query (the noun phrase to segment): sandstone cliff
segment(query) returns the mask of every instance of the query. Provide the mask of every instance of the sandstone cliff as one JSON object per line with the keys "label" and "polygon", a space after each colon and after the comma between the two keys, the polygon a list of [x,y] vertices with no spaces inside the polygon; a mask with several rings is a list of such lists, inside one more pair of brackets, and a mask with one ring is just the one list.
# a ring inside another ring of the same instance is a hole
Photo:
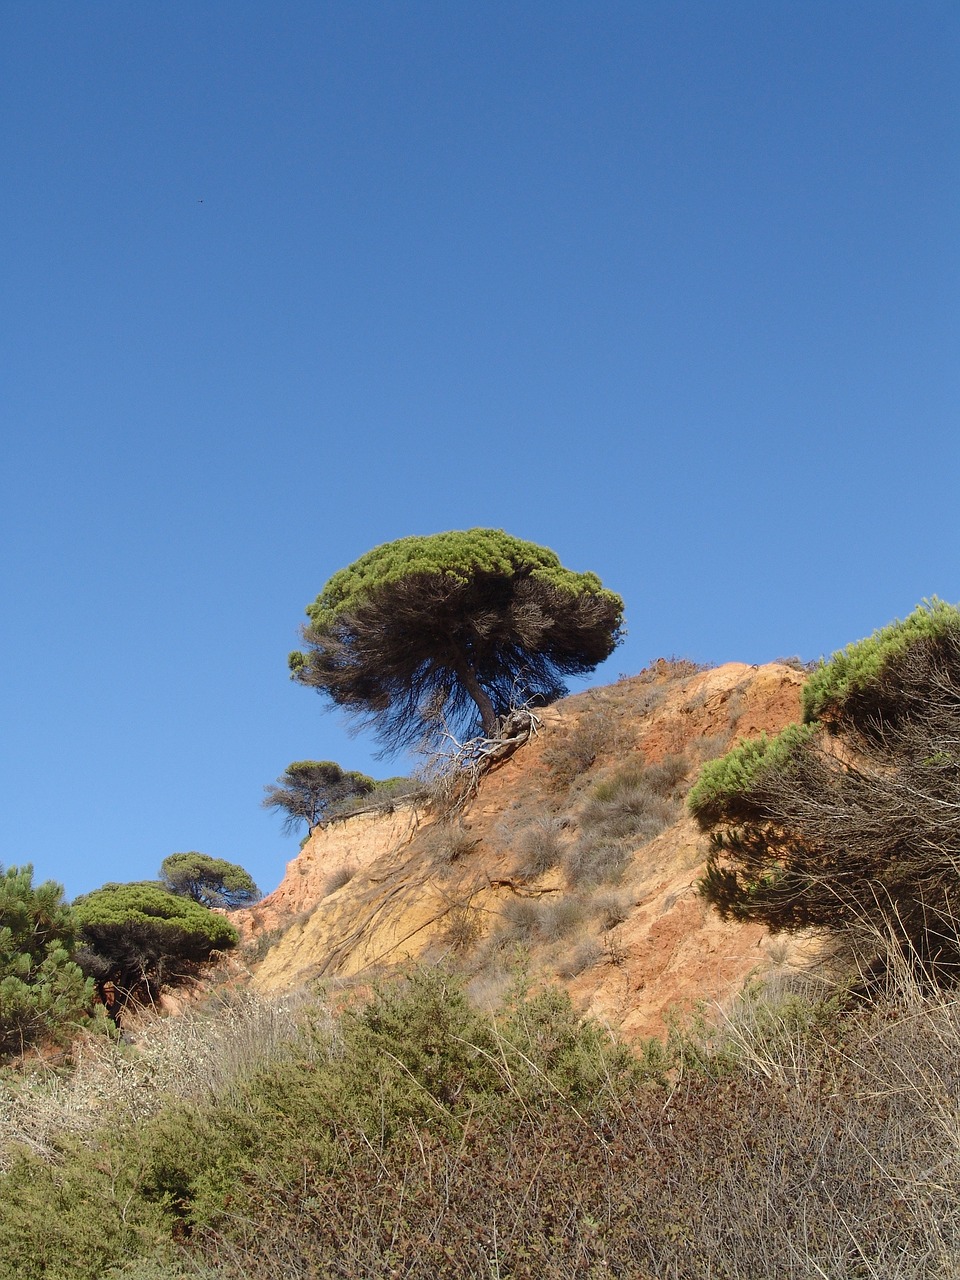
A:
{"label": "sandstone cliff", "polygon": [[[272,943],[256,969],[253,983],[263,991],[293,987],[313,980],[367,977],[403,961],[452,957],[471,975],[476,993],[494,995],[512,966],[523,962],[532,977],[564,982],[578,1006],[633,1037],[659,1031],[670,1008],[730,996],[752,974],[792,962],[799,944],[770,938],[762,928],[724,923],[700,901],[695,889],[706,856],[703,842],[681,801],[701,762],[737,738],[776,731],[798,716],[803,673],[786,663],[753,668],[737,663],[703,671],[684,663],[660,662],[637,676],[569,698],[543,712],[538,736],[483,780],[479,793],[453,822],[438,821],[426,807],[404,806],[389,814],[361,814],[315,831],[277,889],[249,912],[236,913],[246,934]],[[675,782],[671,796],[654,804],[659,821],[642,819],[634,835],[611,837],[601,822],[617,818],[618,782],[664,763]],[[583,868],[584,852],[614,859],[605,869]]]}

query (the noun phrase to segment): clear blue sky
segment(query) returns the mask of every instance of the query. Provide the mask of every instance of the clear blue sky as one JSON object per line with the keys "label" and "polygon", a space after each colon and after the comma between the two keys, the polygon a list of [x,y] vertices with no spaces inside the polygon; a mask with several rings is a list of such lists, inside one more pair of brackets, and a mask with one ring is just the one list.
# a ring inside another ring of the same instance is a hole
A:
{"label": "clear blue sky", "polygon": [[296,758],[337,758],[346,768],[398,772],[285,672],[305,607],[333,572],[381,542],[410,534],[489,525],[553,547],[570,568],[595,571],[627,600],[629,637],[596,679],[636,672],[659,655],[752,662],[826,653],[909,611],[925,595],[958,600],[960,13],[956,0],[524,2],[227,1],[7,3],[0,8],[2,350],[0,354],[3,738],[0,858],[62,881],[71,896],[107,881],[152,877],[166,854],[191,848],[242,862],[269,891],[297,847],[260,803],[262,788]]}

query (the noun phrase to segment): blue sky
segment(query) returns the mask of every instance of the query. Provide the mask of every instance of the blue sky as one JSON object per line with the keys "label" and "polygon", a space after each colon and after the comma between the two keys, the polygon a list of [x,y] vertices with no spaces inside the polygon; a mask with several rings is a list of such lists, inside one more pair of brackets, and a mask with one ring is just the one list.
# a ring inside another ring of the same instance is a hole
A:
{"label": "blue sky", "polygon": [[375,741],[352,737],[315,694],[289,683],[285,664],[307,605],[332,573],[375,545],[404,535],[488,525],[553,547],[571,569],[595,571],[627,600],[629,638],[595,678],[603,682],[671,653],[715,662],[823,655],[908,611],[925,595],[957,600],[960,8],[951,0],[527,3],[200,2],[141,5],[51,0],[0,6],[0,277],[5,319],[0,350],[3,735],[0,801],[0,860],[63,881],[70,896],[108,881],[152,877],[166,854],[192,848],[243,863],[269,891],[298,845],[260,805],[262,790],[292,759],[326,758],[383,775],[407,766],[374,760]]}

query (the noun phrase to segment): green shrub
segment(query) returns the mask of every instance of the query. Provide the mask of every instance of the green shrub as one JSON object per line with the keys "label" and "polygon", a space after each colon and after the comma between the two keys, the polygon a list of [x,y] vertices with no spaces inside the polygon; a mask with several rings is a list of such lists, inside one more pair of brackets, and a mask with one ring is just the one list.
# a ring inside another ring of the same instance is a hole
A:
{"label": "green shrub", "polygon": [[101,1280],[109,1266],[141,1252],[153,1252],[163,1239],[163,1214],[138,1198],[139,1163],[130,1137],[131,1147],[106,1138],[93,1149],[65,1141],[55,1162],[24,1153],[0,1180],[0,1277],[4,1280]]}
{"label": "green shrub", "polygon": [[764,732],[756,738],[742,741],[723,756],[705,763],[687,798],[688,809],[704,830],[722,820],[737,821],[751,813],[750,800],[765,773],[788,769],[815,732],[815,725],[802,726],[793,724],[771,738]]}
{"label": "green shrub", "polygon": [[[953,1276],[960,1221],[956,1108],[960,1005],[904,988],[899,1003],[844,1012],[840,1002],[755,987],[714,1025],[703,1017],[631,1055],[596,1024],[579,1018],[562,992],[549,988],[532,996],[518,983],[497,1015],[481,1015],[464,1003],[458,981],[435,969],[383,987],[337,1029],[322,1018],[200,1100],[184,1098],[133,1125],[111,1111],[82,1141],[61,1137],[53,1159],[24,1154],[0,1181],[0,1280],[246,1280],[250,1277],[369,1277],[401,1274],[408,1280],[491,1275],[569,1280],[606,1276],[803,1280],[815,1276],[917,1280]],[[211,1043],[197,1044],[197,1067]]]}
{"label": "green shrub", "polygon": [[207,961],[214,951],[233,948],[240,938],[234,926],[223,916],[194,901],[148,883],[110,884],[74,900],[73,911],[79,935],[87,948],[81,956],[83,964],[98,977],[119,973],[118,984],[124,992],[135,993],[145,985],[147,997],[155,995],[165,983],[175,982],[194,971],[195,965]]}
{"label": "green shrub", "polygon": [[760,922],[774,930],[824,929],[835,956],[857,973],[865,988],[876,992],[902,964],[933,985],[960,982],[960,942],[956,906],[960,884],[957,865],[960,826],[960,611],[935,600],[823,663],[806,685],[804,706],[807,724],[791,726],[777,736],[743,743],[722,758],[705,765],[689,799],[690,810],[711,839],[701,891],[723,916]]}
{"label": "green shrub", "polygon": [[28,865],[0,871],[0,1053],[18,1052],[41,1036],[65,1037],[75,1031],[92,1001],[93,987],[73,960],[75,920],[64,900],[62,886],[50,880],[34,887],[32,867]]}
{"label": "green shrub", "polygon": [[901,697],[900,680],[894,679],[891,688],[885,688],[884,676],[895,669],[902,673],[903,660],[911,649],[930,646],[935,650],[947,642],[960,640],[960,610],[935,597],[920,605],[903,620],[898,620],[874,632],[871,636],[850,645],[821,662],[805,684],[802,696],[804,722],[823,720],[832,723],[841,717],[854,718],[863,700],[875,714],[878,701],[891,700],[895,705]]}

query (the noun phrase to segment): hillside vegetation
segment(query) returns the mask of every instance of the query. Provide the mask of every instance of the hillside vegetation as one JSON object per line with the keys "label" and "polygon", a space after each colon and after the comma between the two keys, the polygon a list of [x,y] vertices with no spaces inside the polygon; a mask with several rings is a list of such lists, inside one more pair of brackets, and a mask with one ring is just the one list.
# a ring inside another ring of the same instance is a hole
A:
{"label": "hillside vegetation", "polygon": [[960,1003],[956,995],[955,859],[956,734],[960,705],[960,614],[936,601],[817,668],[810,680],[798,663],[703,670],[675,660],[537,713],[532,739],[485,774],[476,793],[439,782],[429,797],[382,793],[368,811],[318,824],[277,892],[232,916],[247,961],[207,980],[180,1017],[142,1021],[135,1041],[84,1032],[57,1069],[42,1057],[0,1075],[0,1280],[203,1280],[428,1277],[679,1280],[955,1280],[960,1273]]}
{"label": "hillside vegetation", "polygon": [[585,1276],[728,1278],[950,1277],[956,1274],[960,1153],[956,1131],[960,1013],[955,1002],[904,986],[897,1001],[857,1013],[805,994],[749,993],[718,1028],[691,1026],[630,1054],[593,1023],[582,1021],[555,989],[528,996],[516,985],[497,1017],[475,1011],[454,975],[434,969],[415,972],[336,1016],[324,1002],[272,1005],[247,997],[158,1025],[139,1056],[105,1043],[67,1082],[47,1078],[8,1094],[0,1192],[0,1276],[5,1280],[146,1280],[173,1277],[244,1278],[502,1276],[578,1280]]}

